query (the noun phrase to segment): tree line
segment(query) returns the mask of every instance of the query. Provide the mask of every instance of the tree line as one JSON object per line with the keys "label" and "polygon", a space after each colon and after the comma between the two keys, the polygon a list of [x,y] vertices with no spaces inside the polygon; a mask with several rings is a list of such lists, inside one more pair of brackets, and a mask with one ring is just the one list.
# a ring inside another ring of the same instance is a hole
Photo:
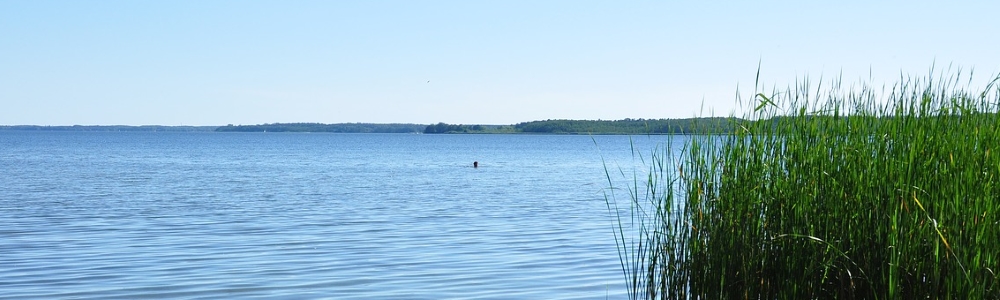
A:
{"label": "tree line", "polygon": [[524,122],[508,126],[464,125],[441,123],[429,125],[425,128],[424,133],[491,133],[499,131],[505,133],[534,133],[557,134],[700,134],[727,133],[732,131],[733,125],[743,120],[732,118],[691,118],[687,119],[633,119],[611,120],[551,120]]}
{"label": "tree line", "polygon": [[228,132],[319,132],[342,133],[380,133],[475,134],[508,133],[566,134],[707,134],[732,132],[732,128],[744,120],[732,118],[649,119],[627,119],[618,120],[549,120],[525,122],[509,125],[490,125],[476,124],[472,125],[440,123],[430,125],[401,123],[380,124],[374,123],[338,123],[334,124],[312,123],[275,123],[251,125],[203,126],[70,126],[0,125],[0,130],[92,131],[205,131]]}
{"label": "tree line", "polygon": [[438,123],[426,126],[423,133],[433,134],[450,133],[517,133],[513,125],[470,125],[456,124]]}

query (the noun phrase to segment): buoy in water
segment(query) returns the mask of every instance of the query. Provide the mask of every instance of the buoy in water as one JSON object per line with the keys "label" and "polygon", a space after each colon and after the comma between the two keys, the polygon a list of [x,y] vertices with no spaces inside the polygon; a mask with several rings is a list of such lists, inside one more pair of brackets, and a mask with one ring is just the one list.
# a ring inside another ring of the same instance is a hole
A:
{"label": "buoy in water", "polygon": [[474,161],[473,166],[474,168],[478,168],[478,161]]}

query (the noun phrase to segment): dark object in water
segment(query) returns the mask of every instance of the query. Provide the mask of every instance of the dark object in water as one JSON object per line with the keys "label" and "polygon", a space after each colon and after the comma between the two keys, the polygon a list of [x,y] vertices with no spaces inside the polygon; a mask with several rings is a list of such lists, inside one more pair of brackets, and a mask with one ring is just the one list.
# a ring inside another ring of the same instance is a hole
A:
{"label": "dark object in water", "polygon": [[478,168],[478,161],[474,161],[473,166],[474,168]]}

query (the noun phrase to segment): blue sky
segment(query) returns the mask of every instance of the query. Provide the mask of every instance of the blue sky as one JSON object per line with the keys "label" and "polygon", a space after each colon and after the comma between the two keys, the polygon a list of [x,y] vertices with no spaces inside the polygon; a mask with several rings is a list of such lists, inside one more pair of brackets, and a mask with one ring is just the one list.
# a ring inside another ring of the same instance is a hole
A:
{"label": "blue sky", "polygon": [[877,84],[896,82],[901,74],[925,76],[933,63],[942,71],[950,65],[974,70],[980,84],[1000,72],[1000,2],[892,1],[755,1],[671,3],[667,1],[0,1],[0,125],[30,124],[43,125],[212,125],[293,122],[336,122],[504,124],[546,119],[680,118],[711,114],[728,115],[736,110],[736,88],[749,93],[760,61],[762,82],[783,87],[807,76],[815,79],[842,76],[846,83],[870,78]]}

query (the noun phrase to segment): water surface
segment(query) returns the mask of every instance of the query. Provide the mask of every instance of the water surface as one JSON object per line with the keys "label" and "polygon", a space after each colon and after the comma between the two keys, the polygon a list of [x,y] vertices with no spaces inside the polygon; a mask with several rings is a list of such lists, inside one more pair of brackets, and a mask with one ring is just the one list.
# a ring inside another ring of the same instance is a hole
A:
{"label": "water surface", "polygon": [[[630,138],[623,136],[229,133],[108,132],[0,132],[0,299],[100,298],[239,298],[430,299],[453,298],[484,299],[615,299],[624,297],[625,289],[603,191],[608,186],[601,160],[628,165]],[[632,137],[638,149],[651,149],[665,137]]]}

